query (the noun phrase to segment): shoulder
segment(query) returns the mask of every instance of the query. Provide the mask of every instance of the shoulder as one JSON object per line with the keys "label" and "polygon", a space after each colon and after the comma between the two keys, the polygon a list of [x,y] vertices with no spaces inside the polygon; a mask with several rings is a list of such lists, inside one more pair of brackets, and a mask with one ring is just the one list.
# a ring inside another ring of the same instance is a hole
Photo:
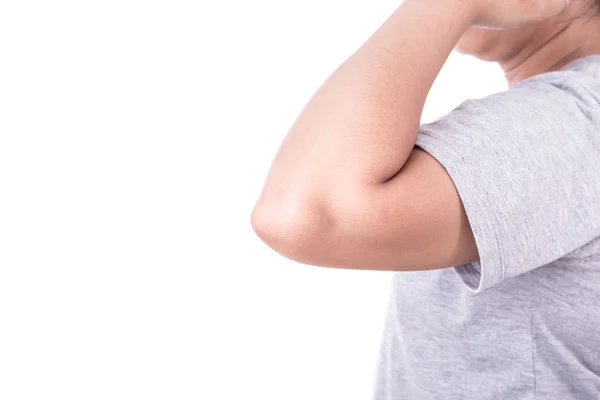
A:
{"label": "shoulder", "polygon": [[594,70],[580,71],[575,70],[563,71],[555,71],[537,75],[525,80],[514,86],[506,92],[506,96],[509,97],[516,93],[542,99],[550,106],[577,107],[586,106],[600,112],[600,64],[589,67]]}
{"label": "shoulder", "polygon": [[417,145],[426,149],[445,147],[443,151],[457,153],[463,158],[482,148],[493,148],[500,152],[529,151],[533,148],[552,144],[558,151],[563,144],[570,145],[573,139],[581,141],[581,145],[600,142],[600,81],[591,76],[574,71],[561,71],[543,74],[527,79],[505,91],[493,94],[482,98],[466,100],[448,114],[432,122],[421,125]]}
{"label": "shoulder", "polygon": [[509,276],[513,276],[561,257],[600,235],[600,210],[597,206],[600,196],[600,85],[593,77],[575,72],[545,74],[527,80],[505,91],[479,99],[467,100],[450,113],[436,121],[421,126],[416,144],[439,161],[456,187],[477,243],[482,273],[478,288],[488,287]]}

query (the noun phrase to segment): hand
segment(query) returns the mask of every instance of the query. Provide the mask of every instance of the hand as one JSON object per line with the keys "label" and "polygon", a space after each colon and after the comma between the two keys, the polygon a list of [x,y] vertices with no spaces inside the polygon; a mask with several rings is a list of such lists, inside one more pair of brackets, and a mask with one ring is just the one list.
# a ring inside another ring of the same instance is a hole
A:
{"label": "hand", "polygon": [[475,26],[494,29],[502,29],[513,28],[523,24],[537,22],[557,16],[567,9],[569,0],[469,0],[474,2],[475,14]]}

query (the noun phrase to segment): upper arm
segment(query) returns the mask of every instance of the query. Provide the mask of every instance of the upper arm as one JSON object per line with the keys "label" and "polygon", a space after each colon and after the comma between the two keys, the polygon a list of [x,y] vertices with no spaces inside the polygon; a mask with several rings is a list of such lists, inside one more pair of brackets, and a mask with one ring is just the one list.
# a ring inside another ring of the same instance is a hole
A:
{"label": "upper arm", "polygon": [[321,223],[306,224],[297,237],[303,237],[303,245],[295,243],[293,251],[284,255],[307,264],[344,268],[383,270],[414,270],[435,269],[454,266],[477,260],[477,250],[469,222],[454,184],[445,169],[431,155],[416,147],[400,172],[382,185],[356,189],[350,192],[331,194],[329,203],[314,210],[311,214],[320,213],[318,217],[311,217]]}
{"label": "upper arm", "polygon": [[[396,176],[380,185],[337,188],[334,176],[330,187],[301,191],[306,198],[281,202],[276,215],[268,212],[270,222],[263,224],[263,239],[282,254],[299,262],[345,268],[400,270],[417,270],[454,267],[467,286],[474,291],[485,290],[507,279],[553,262],[600,236],[600,135],[597,130],[600,118],[599,98],[591,96],[589,90],[578,82],[533,80],[516,88],[481,99],[466,101],[449,114],[431,123],[420,126],[415,149]],[[586,81],[595,93],[600,93],[600,83]]]}

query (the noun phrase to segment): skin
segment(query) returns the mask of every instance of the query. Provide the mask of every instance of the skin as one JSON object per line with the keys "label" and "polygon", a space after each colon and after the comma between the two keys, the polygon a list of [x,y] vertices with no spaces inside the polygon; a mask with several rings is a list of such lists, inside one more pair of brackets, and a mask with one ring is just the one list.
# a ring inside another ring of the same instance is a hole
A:
{"label": "skin", "polygon": [[251,221],[256,234],[269,246],[283,256],[304,264],[338,268],[403,271],[437,269],[469,263],[479,259],[477,245],[456,188],[443,167],[432,157],[414,146],[426,97],[434,80],[453,49],[499,63],[511,85],[536,74],[559,69],[570,61],[586,55],[600,53],[600,18],[597,4],[587,0],[572,0],[568,5],[562,0],[405,0],[380,28],[347,60],[320,87],[300,114],[281,145],[252,214]]}
{"label": "skin", "polygon": [[506,79],[511,86],[524,79],[541,73],[558,70],[571,61],[587,55],[600,53],[600,40],[596,40],[600,27],[600,6],[598,1],[582,0],[573,0],[563,12],[551,18],[535,23],[526,24],[510,29],[494,30],[473,26],[466,30],[457,44],[456,50],[462,53],[472,55],[482,60],[495,62],[499,63],[505,74]]}

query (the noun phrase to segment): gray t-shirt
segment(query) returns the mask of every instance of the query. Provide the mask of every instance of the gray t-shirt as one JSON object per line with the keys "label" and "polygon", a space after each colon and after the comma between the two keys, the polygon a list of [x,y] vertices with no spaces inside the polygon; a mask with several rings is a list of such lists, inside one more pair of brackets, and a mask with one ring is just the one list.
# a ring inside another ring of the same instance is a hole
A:
{"label": "gray t-shirt", "polygon": [[435,271],[394,273],[392,293],[382,343],[374,394],[376,400],[478,399],[541,400],[600,399],[600,54],[575,60],[561,70],[543,74],[525,80],[507,91],[476,100],[468,100],[445,117],[421,126],[417,144],[440,162],[450,175],[459,193],[472,227],[480,255],[479,262]]}

